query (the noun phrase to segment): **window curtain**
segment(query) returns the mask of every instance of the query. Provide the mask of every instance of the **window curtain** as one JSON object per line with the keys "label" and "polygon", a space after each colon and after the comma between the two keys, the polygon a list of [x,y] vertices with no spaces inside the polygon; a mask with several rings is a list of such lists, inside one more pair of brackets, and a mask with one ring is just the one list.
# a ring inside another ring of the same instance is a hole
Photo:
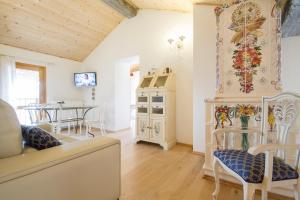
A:
{"label": "window curtain", "polygon": [[16,74],[16,69],[15,58],[13,57],[0,55],[0,98],[14,106],[17,104],[15,104],[16,102],[14,92],[14,86]]}

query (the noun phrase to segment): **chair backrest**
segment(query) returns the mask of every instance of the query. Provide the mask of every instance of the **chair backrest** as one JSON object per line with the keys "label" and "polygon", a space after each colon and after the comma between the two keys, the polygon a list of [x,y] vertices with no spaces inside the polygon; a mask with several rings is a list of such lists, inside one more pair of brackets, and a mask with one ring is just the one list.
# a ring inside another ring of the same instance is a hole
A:
{"label": "chair backrest", "polygon": [[[300,122],[300,95],[293,93],[286,92],[272,97],[263,97],[262,102],[262,134],[263,132],[262,141],[264,144],[268,143],[285,144],[283,145],[292,144],[300,144],[299,138]],[[276,156],[277,156],[285,160],[293,160],[297,162],[296,165],[298,166],[299,154],[294,152],[288,152],[280,150],[276,152]]]}
{"label": "chair backrest", "polygon": [[[46,116],[43,110],[42,109],[38,109],[36,110],[28,110],[29,114],[29,116],[31,124],[37,124],[42,123],[46,120]],[[28,106],[32,107],[41,108],[43,107],[43,104],[42,104],[30,103],[32,104],[28,104]]]}
{"label": "chair backrest", "polygon": [[97,105],[96,108],[92,109],[91,111],[87,113],[86,119],[94,121],[102,122],[101,123],[105,121],[107,107],[107,103],[102,103],[101,105]]}
{"label": "chair backrest", "polygon": [[100,106],[99,107],[99,118],[101,123],[104,122],[105,117],[106,113],[106,109],[107,105],[108,104],[104,103]]}

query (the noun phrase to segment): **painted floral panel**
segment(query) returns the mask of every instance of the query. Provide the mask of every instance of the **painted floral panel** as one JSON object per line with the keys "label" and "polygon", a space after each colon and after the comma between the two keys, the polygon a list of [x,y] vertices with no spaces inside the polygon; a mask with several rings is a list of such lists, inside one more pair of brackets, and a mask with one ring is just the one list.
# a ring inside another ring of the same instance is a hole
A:
{"label": "painted floral panel", "polygon": [[280,56],[280,13],[275,0],[237,0],[230,4],[226,4],[221,7],[216,8],[218,34],[217,35],[217,96],[226,97],[232,97],[251,96],[258,97],[264,95],[272,95],[280,92],[280,67],[281,63]]}

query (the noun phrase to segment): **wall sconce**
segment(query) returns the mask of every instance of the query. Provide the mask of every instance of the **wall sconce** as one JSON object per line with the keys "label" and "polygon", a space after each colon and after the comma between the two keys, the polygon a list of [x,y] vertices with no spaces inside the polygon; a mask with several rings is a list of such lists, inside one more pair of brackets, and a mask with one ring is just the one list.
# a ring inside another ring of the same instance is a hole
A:
{"label": "wall sconce", "polygon": [[172,38],[168,39],[168,42],[171,48],[171,49],[176,48],[179,50],[182,50],[184,46],[184,40],[187,38],[183,35],[182,35],[176,40],[175,40]]}

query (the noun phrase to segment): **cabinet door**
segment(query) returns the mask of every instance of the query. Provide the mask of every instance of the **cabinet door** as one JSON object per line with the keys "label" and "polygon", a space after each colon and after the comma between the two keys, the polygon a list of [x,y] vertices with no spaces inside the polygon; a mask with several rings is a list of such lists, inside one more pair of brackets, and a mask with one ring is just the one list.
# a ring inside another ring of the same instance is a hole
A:
{"label": "cabinet door", "polygon": [[137,119],[137,133],[136,133],[138,138],[142,139],[146,139],[147,141],[149,138],[149,118],[147,115],[146,117],[142,116],[138,116]]}
{"label": "cabinet door", "polygon": [[156,142],[161,143],[164,137],[165,126],[164,119],[162,118],[151,118],[150,121],[150,141]]}

